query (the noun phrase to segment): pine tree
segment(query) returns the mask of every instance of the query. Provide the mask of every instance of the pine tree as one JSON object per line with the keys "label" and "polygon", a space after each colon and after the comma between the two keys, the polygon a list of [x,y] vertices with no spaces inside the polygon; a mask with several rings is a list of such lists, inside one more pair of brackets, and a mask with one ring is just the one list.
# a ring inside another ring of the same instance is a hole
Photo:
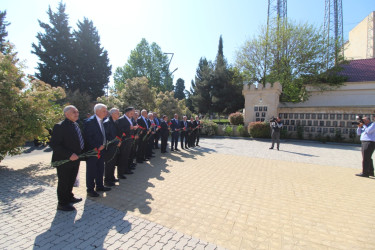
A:
{"label": "pine tree", "polygon": [[4,45],[5,41],[5,37],[9,36],[8,35],[8,32],[6,31],[6,27],[11,24],[9,22],[5,21],[6,15],[6,11],[0,11],[0,52],[3,53],[5,52],[5,48],[6,48]]}
{"label": "pine tree", "polygon": [[50,24],[44,23],[39,20],[40,27],[44,29],[45,33],[38,32],[37,37],[38,41],[38,45],[32,43],[32,53],[38,56],[40,61],[37,68],[39,72],[35,74],[37,78],[55,87],[60,86],[68,90],[73,89],[74,81],[74,65],[72,57],[73,57],[73,40],[68,21],[68,16],[65,12],[65,4],[60,2],[56,12],[53,13],[50,6],[47,12],[49,18]]}
{"label": "pine tree", "polygon": [[75,40],[74,46],[75,56],[75,84],[72,90],[78,89],[82,92],[86,92],[93,99],[103,95],[105,86],[107,86],[111,72],[111,65],[109,65],[109,60],[107,51],[100,45],[100,37],[97,30],[94,26],[92,21],[84,18],[83,22],[78,21],[78,31],[75,31],[73,35]]}
{"label": "pine tree", "polygon": [[174,97],[180,100],[185,99],[186,96],[185,95],[184,90],[185,92],[185,87],[184,80],[180,78],[179,78],[176,83],[174,94]]}

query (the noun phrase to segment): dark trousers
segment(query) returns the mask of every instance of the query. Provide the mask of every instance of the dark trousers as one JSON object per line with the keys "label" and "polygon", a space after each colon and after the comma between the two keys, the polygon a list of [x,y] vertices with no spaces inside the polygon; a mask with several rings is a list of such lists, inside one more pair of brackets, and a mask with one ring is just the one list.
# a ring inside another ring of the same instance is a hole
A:
{"label": "dark trousers", "polygon": [[132,141],[130,140],[125,140],[127,141],[123,141],[121,145],[120,150],[118,170],[118,174],[119,176],[125,174],[125,173],[130,171],[129,158],[131,151]]}
{"label": "dark trousers", "polygon": [[94,191],[95,185],[98,189],[104,187],[103,183],[104,165],[104,160],[102,156],[99,160],[97,157],[89,157],[86,161],[86,182],[87,192],[91,192]]}
{"label": "dark trousers", "polygon": [[136,156],[136,147],[137,143],[134,139],[132,140],[131,141],[131,148],[128,163],[129,161],[129,166],[133,163]]}
{"label": "dark trousers", "polygon": [[195,134],[194,137],[195,135],[194,141],[195,139],[195,144],[198,145],[199,143],[200,133],[198,128],[195,132]]}
{"label": "dark trousers", "polygon": [[188,141],[189,147],[194,147],[195,145],[195,132],[191,132],[189,135],[189,137]]}
{"label": "dark trousers", "polygon": [[106,182],[110,182],[114,181],[115,177],[114,175],[115,169],[115,167],[118,161],[120,149],[116,146],[118,145],[110,145],[107,150],[105,157],[105,176],[104,181]]}
{"label": "dark trousers", "polygon": [[362,173],[365,175],[374,175],[374,168],[373,164],[372,155],[375,149],[375,142],[369,141],[363,141],[361,142],[362,146],[362,154],[363,158],[362,165]]}
{"label": "dark trousers", "polygon": [[175,148],[176,150],[177,148],[179,136],[179,132],[178,131],[174,131],[173,133],[172,131],[171,138],[171,149]]}
{"label": "dark trousers", "polygon": [[187,147],[189,138],[188,137],[188,132],[186,131],[182,131],[180,134],[181,149],[182,148],[184,148],[184,146]]}
{"label": "dark trousers", "polygon": [[279,149],[280,141],[280,132],[278,131],[272,131],[271,137],[272,139],[272,143],[271,148],[273,148],[276,141],[277,144],[277,148]]}
{"label": "dark trousers", "polygon": [[76,179],[80,163],[79,161],[74,161],[58,166],[57,167],[57,175],[58,179],[57,192],[58,203],[61,205],[68,205],[73,197],[73,193],[72,192],[74,183]]}
{"label": "dark trousers", "polygon": [[159,148],[158,144],[160,136],[160,131],[157,131],[155,135],[154,133],[154,147],[155,149]]}
{"label": "dark trousers", "polygon": [[168,137],[168,135],[164,136],[161,136],[161,150],[162,154],[164,152],[166,152]]}
{"label": "dark trousers", "polygon": [[150,134],[148,138],[145,140],[147,140],[146,151],[146,157],[151,157],[152,155],[152,151],[154,144],[154,134]]}
{"label": "dark trousers", "polygon": [[145,152],[147,140],[143,140],[143,137],[139,137],[138,146],[136,157],[137,161],[144,161],[145,157]]}

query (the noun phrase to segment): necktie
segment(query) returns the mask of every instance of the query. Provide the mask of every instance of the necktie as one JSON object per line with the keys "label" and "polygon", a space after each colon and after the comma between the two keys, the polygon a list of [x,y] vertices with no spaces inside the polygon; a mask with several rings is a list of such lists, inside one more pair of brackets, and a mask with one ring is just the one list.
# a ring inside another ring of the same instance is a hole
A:
{"label": "necktie", "polygon": [[147,131],[149,129],[148,126],[148,124],[147,119],[146,119],[143,117],[144,120],[146,125]]}
{"label": "necktie", "polygon": [[101,127],[100,125],[101,129],[101,131],[103,135],[103,145],[107,144],[106,143],[106,137],[104,127],[103,120],[100,120]]}
{"label": "necktie", "polygon": [[184,126],[186,129],[187,126],[186,121],[184,121]]}
{"label": "necktie", "polygon": [[77,123],[74,123],[74,126],[79,138],[80,144],[81,151],[84,147],[84,141],[80,130]]}

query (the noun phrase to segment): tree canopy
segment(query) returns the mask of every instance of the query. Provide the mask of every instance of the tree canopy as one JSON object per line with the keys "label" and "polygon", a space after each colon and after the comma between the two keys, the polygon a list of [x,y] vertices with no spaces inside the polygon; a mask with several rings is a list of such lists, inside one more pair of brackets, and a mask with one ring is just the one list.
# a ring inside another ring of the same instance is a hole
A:
{"label": "tree canopy", "polygon": [[185,83],[184,85],[185,81],[181,78],[179,78],[176,83],[174,93],[174,97],[180,100],[185,99],[186,95],[185,97]]}
{"label": "tree canopy", "polygon": [[6,45],[5,44],[6,40],[4,39],[8,36],[8,32],[6,31],[6,27],[11,24],[5,20],[6,16],[6,11],[0,11],[0,52],[3,53],[5,52]]}
{"label": "tree canopy", "polygon": [[[297,24],[290,21],[284,25],[271,27],[268,33],[266,27],[262,27],[261,32],[253,38],[245,42],[241,48],[237,51],[236,60],[236,64],[243,74],[246,80],[252,83],[257,83],[264,84],[268,82],[272,83],[278,81],[280,82],[283,88],[282,101],[300,102],[305,101],[308,97],[305,87],[308,84],[318,85],[323,83],[333,86],[337,86],[345,80],[340,77],[336,76],[337,68],[331,68],[327,70],[325,57],[324,36],[321,30],[309,24]],[[328,60],[335,60],[333,56]]]}
{"label": "tree canopy", "polygon": [[147,77],[150,88],[155,87],[159,91],[173,91],[173,80],[171,74],[169,70],[169,60],[167,55],[163,53],[159,45],[158,46],[155,42],[150,45],[144,37],[134,50],[132,50],[126,64],[122,67],[118,67],[115,72],[114,76],[115,88],[118,90],[122,90],[125,85],[127,80],[136,77]]}

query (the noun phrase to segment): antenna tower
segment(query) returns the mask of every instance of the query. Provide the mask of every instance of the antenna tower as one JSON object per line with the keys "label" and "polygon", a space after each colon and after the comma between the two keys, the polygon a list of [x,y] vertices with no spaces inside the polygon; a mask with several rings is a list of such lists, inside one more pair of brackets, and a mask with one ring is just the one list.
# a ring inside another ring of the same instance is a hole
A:
{"label": "antenna tower", "polygon": [[330,58],[334,57],[334,64],[337,65],[340,53],[344,54],[343,47],[343,15],[342,0],[325,0],[325,6],[324,29],[324,35],[326,51],[326,64],[327,68],[334,66]]}

